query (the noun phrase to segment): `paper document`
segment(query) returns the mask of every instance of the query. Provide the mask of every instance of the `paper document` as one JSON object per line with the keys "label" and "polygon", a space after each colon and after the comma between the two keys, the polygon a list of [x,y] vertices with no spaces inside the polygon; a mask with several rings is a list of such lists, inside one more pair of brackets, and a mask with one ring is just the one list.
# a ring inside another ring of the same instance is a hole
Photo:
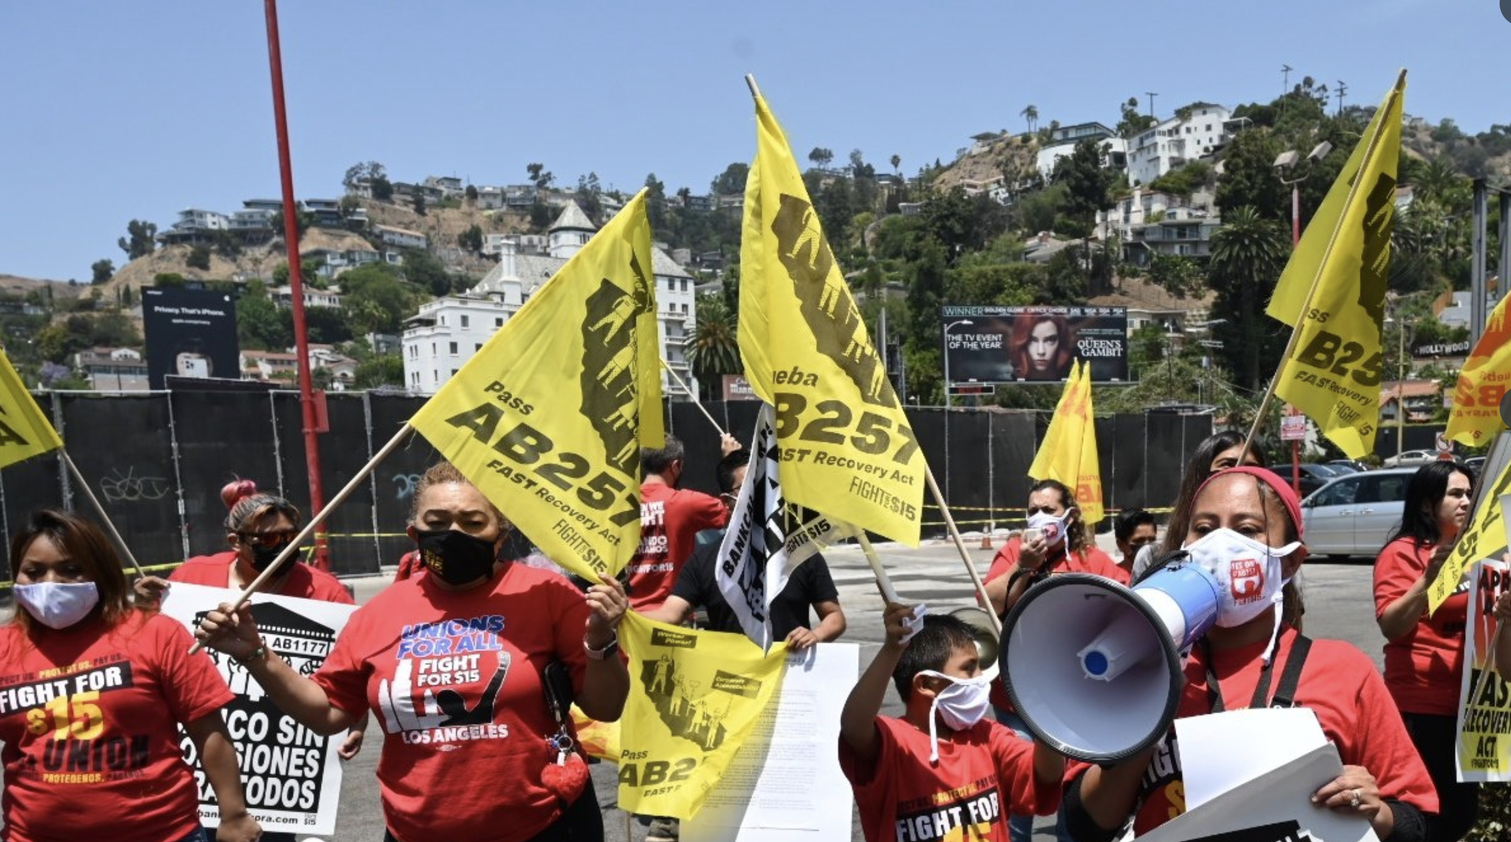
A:
{"label": "paper document", "polygon": [[1328,743],[1315,714],[1310,709],[1297,707],[1248,709],[1177,719],[1175,723],[1187,808],[1191,810],[1241,785]]}

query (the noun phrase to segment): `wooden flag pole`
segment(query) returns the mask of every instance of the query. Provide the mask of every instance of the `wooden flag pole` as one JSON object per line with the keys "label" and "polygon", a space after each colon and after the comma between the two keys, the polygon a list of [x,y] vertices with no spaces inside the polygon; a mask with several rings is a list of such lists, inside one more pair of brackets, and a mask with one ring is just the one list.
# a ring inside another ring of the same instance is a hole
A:
{"label": "wooden flag pole", "polygon": [[864,530],[860,529],[857,534],[859,542],[872,570],[883,597],[887,603],[900,603],[901,601],[888,575],[882,565]]}
{"label": "wooden flag pole", "polygon": [[967,570],[976,591],[991,620],[991,624],[996,632],[1001,633],[1001,622],[995,611],[991,609],[991,603],[982,580],[966,547],[951,513],[945,501],[935,476],[925,460],[925,477],[927,485],[936,503],[942,514],[953,543],[957,550]]}
{"label": "wooden flag pole", "polygon": [[[276,558],[250,583],[244,588],[230,605],[226,613],[233,614],[269,579],[274,576],[281,566],[298,553],[301,545],[310,538],[332,512],[353,493],[372,471],[398,447],[413,429],[407,421],[400,429],[353,477],[319,512],[315,513],[295,538],[287,544]],[[196,641],[189,652],[194,654],[204,647],[202,641]]]}
{"label": "wooden flag pole", "polygon": [[664,360],[660,358],[661,365],[671,377],[683,390],[689,397],[692,402],[722,436],[728,435],[701,403],[697,396]]}
{"label": "wooden flag pole", "polygon": [[117,529],[112,520],[77,467],[65,448],[58,448],[66,465],[77,482],[82,488],[86,496],[100,516],[112,537],[123,552],[138,576],[144,577],[147,575]]}

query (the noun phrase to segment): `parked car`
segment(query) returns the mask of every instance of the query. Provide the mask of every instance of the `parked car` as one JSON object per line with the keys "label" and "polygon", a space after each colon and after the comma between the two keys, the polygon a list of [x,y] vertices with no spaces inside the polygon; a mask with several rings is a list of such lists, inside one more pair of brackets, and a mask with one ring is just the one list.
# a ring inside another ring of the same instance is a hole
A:
{"label": "parked car", "polygon": [[1334,479],[1303,499],[1301,503],[1307,548],[1313,553],[1339,558],[1377,555],[1401,520],[1407,485],[1418,468],[1391,468],[1351,474]]}
{"label": "parked car", "polygon": [[1345,459],[1338,459],[1336,460],[1330,460],[1327,465],[1336,469],[1343,475],[1351,473],[1363,472],[1369,470],[1368,466],[1355,460]]}
{"label": "parked car", "polygon": [[1482,474],[1487,457],[1483,456],[1468,457],[1463,462],[1464,466],[1474,473],[1477,478]]}
{"label": "parked car", "polygon": [[1417,466],[1428,464],[1437,458],[1437,452],[1429,450],[1408,450],[1383,460],[1383,467],[1389,468]]}
{"label": "parked car", "polygon": [[[1328,466],[1316,463],[1300,463],[1300,492],[1303,497],[1320,488],[1338,475],[1334,469]],[[1269,470],[1275,473],[1288,483],[1292,480],[1293,466],[1288,463],[1268,466]]]}

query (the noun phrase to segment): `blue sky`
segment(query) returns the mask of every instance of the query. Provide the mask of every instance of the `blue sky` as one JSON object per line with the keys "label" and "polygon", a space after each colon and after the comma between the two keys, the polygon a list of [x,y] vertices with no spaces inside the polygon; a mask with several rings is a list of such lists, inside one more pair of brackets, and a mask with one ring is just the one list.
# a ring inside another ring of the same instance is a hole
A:
{"label": "blue sky", "polygon": [[[1378,102],[1402,65],[1410,70],[1406,110],[1434,121],[1450,116],[1471,133],[1511,118],[1493,51],[1511,32],[1495,0],[1300,0],[1112,3],[1075,0],[968,2],[556,2],[285,0],[279,8],[296,188],[299,197],[335,197],[345,168],[356,161],[381,160],[396,181],[455,174],[480,184],[521,183],[527,162],[542,161],[564,186],[595,170],[605,186],[633,191],[654,171],[671,192],[684,184],[701,193],[726,165],[753,154],[753,112],[741,75],[754,73],[801,160],[814,145],[831,148],[840,161],[856,147],[881,168],[897,153],[906,173],[938,158],[948,161],[977,131],[1024,128],[1020,110],[1036,104],[1042,122],[1116,121],[1120,101],[1155,90],[1157,115],[1201,98],[1230,106],[1279,94],[1282,62],[1330,86],[1347,81],[1349,102]],[[130,218],[145,218],[165,229],[183,207],[235,210],[243,198],[279,195],[263,8],[257,0],[156,0],[150,3],[51,1],[0,4],[4,154],[0,164],[7,201],[0,202],[0,273],[87,281],[90,263],[102,257],[125,262],[116,244]]]}

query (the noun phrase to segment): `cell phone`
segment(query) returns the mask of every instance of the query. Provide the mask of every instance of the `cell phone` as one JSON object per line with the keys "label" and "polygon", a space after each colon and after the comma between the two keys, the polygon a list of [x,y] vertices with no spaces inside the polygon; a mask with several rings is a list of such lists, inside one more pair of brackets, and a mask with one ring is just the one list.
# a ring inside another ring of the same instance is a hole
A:
{"label": "cell phone", "polygon": [[1025,528],[1022,533],[1022,539],[1023,543],[1035,542],[1043,539],[1043,531],[1038,528]]}
{"label": "cell phone", "polygon": [[565,663],[558,661],[550,661],[542,672],[542,686],[549,711],[558,724],[564,723],[570,719],[570,708],[573,702],[572,685],[569,671]]}

